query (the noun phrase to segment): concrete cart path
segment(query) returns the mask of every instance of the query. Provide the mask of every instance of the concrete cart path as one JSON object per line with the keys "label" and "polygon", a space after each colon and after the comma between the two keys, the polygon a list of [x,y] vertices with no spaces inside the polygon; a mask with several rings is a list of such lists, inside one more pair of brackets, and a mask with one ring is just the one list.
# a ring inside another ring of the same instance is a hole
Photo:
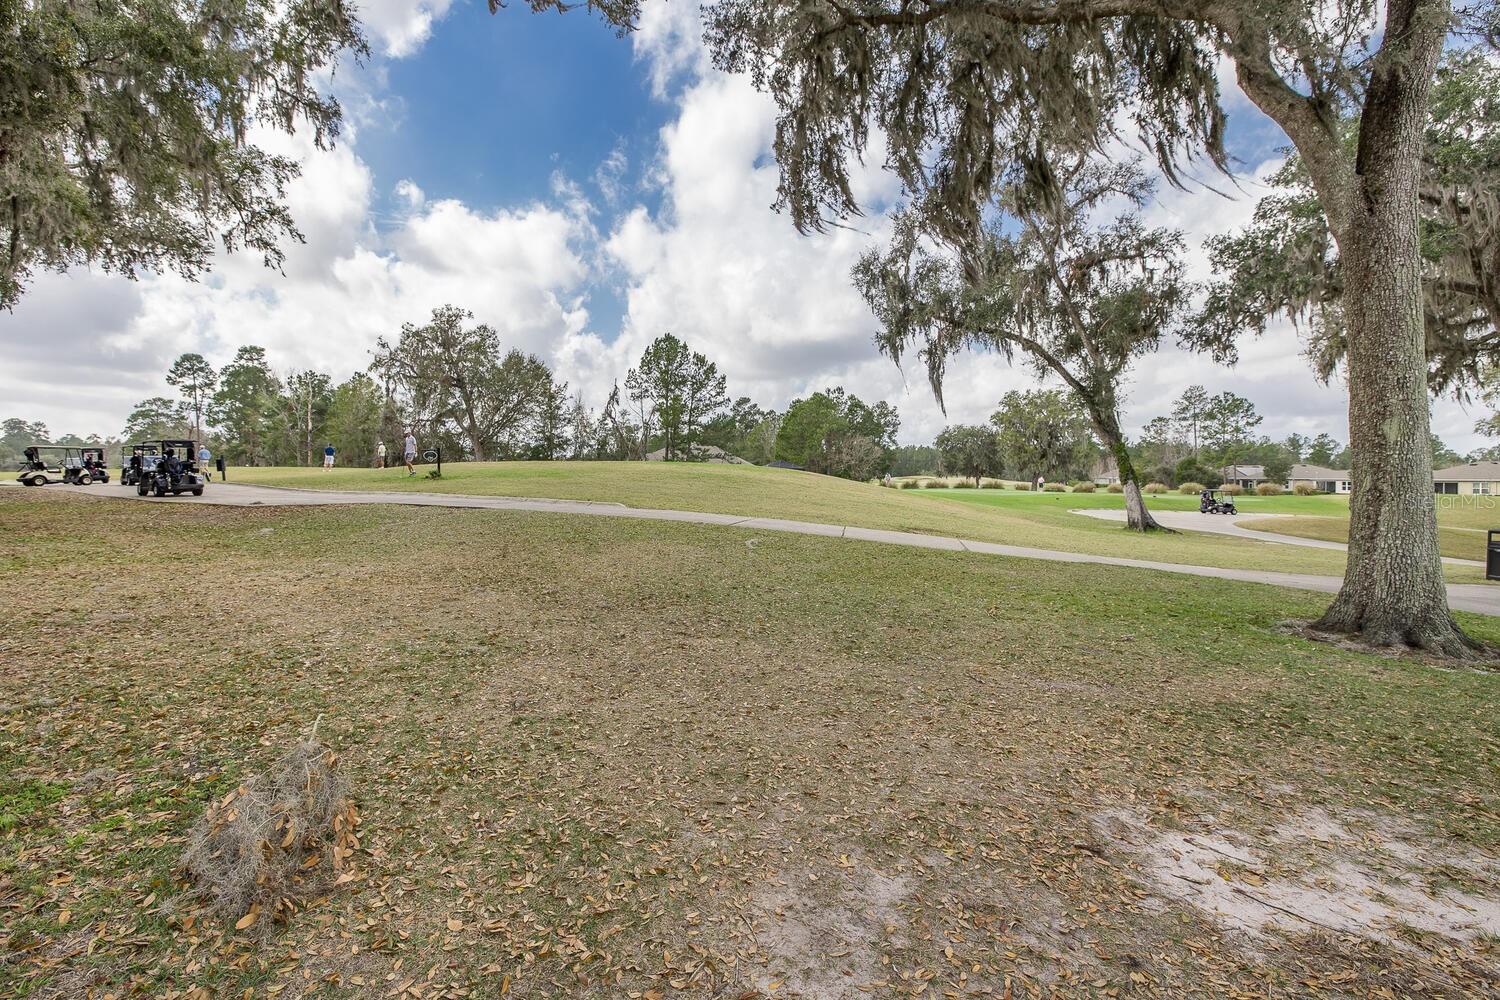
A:
{"label": "concrete cart path", "polygon": [[[608,502],[424,493],[290,489],[212,482],[203,497],[144,498],[149,502],[241,506],[303,506],[381,504],[530,511],[680,522],[836,537],[898,545],[1060,562],[1106,565],[1336,593],[1342,580],[1338,577],[1210,567],[1076,553],[958,539],[950,537],[789,520],[699,512],[629,507]],[[1456,609],[1500,617],[1500,588],[1481,584],[1449,584],[1449,604]],[[112,484],[78,487],[55,485],[37,488],[51,491],[64,490],[86,496],[138,500],[134,489]]]}
{"label": "concrete cart path", "polygon": [[[1293,517],[1299,515],[1253,513],[1249,514],[1223,515],[1204,514],[1197,511],[1168,511],[1152,510],[1152,516],[1163,526],[1177,530],[1207,532],[1260,541],[1334,550],[1342,552],[1348,550],[1345,543],[1289,535],[1241,527],[1245,522]],[[1088,509],[1071,512],[1101,519],[1122,522],[1126,519],[1124,510]],[[1443,556],[1444,563],[1483,568],[1484,562]]]}

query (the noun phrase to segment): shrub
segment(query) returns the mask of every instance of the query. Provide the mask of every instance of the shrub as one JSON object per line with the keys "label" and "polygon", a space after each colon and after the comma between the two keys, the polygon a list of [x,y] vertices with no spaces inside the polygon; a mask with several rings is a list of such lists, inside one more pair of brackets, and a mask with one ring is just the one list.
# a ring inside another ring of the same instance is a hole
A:
{"label": "shrub", "polygon": [[1206,488],[1203,484],[1196,482],[1183,482],[1178,488],[1179,493],[1186,495],[1200,493]]}
{"label": "shrub", "polygon": [[985,480],[981,482],[981,488],[986,489],[1005,489],[1005,483],[1000,480]]}
{"label": "shrub", "polygon": [[1062,483],[1047,483],[1044,488],[1044,492],[1053,492],[1060,493],[1067,492],[1068,490],[1067,486]]}
{"label": "shrub", "polygon": [[952,484],[950,488],[959,489],[968,489],[975,488],[974,484],[966,479],[960,479]]}
{"label": "shrub", "polygon": [[1268,482],[1259,483],[1255,488],[1255,493],[1260,496],[1277,496],[1282,494],[1283,490],[1280,484]]}
{"label": "shrub", "polygon": [[1322,491],[1318,490],[1315,486],[1307,483],[1299,483],[1294,486],[1293,491],[1297,496],[1307,496],[1322,495]]}
{"label": "shrub", "polygon": [[1120,494],[1124,492],[1124,486],[1120,483],[1110,483],[1106,488],[1108,493],[1116,494]]}
{"label": "shrub", "polygon": [[916,480],[904,480],[899,483],[899,488],[904,490],[917,489],[922,485]]}
{"label": "shrub", "polygon": [[241,930],[255,926],[263,935],[275,920],[287,918],[302,903],[321,895],[329,887],[330,873],[345,871],[358,842],[355,830],[358,819],[345,782],[336,769],[336,756],[313,737],[296,745],[270,769],[255,776],[223,798],[210,803],[191,832],[181,865],[194,884],[194,892],[218,915]]}
{"label": "shrub", "polygon": [[1028,483],[1016,483],[1015,489],[1019,491],[1031,491],[1033,487],[1031,483],[1027,482]]}
{"label": "shrub", "polygon": [[1166,484],[1159,482],[1151,482],[1142,487],[1142,492],[1146,494],[1155,495],[1168,493],[1170,488]]}
{"label": "shrub", "polygon": [[1078,493],[1094,493],[1096,489],[1095,483],[1090,482],[1081,482],[1073,488],[1073,492]]}
{"label": "shrub", "polygon": [[1240,485],[1236,483],[1225,484],[1221,488],[1221,492],[1227,495],[1234,496],[1239,496],[1245,494],[1245,489]]}

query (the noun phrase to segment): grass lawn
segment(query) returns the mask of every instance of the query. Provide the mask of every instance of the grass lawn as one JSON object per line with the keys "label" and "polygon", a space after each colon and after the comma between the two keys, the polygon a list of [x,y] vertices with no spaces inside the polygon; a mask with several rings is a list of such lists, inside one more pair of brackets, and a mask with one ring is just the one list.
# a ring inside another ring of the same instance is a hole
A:
{"label": "grass lawn", "polygon": [[[1318,539],[1345,542],[1348,536],[1349,522],[1347,518],[1290,517],[1240,522],[1241,526],[1250,529]],[[1487,535],[1478,529],[1455,527],[1439,524],[1439,545],[1441,553],[1445,557],[1484,561],[1487,542]]]}
{"label": "grass lawn", "polygon": [[[1174,563],[1340,576],[1345,565],[1342,553],[1197,533],[1132,535],[1118,525],[1069,513],[1085,507],[1124,507],[1120,495],[1033,493],[1010,490],[898,490],[794,471],[730,465],[649,462],[507,462],[447,464],[441,481],[406,476],[404,469],[234,468],[228,473],[232,482],[300,488],[431,492],[614,501],[637,507],[680,509],[821,522],[953,536],[974,540]],[[1289,514],[1348,509],[1344,497],[1239,498],[1268,503],[1266,509],[1248,502],[1244,509]],[[1166,495],[1149,500],[1164,509],[1197,509],[1197,496]],[[1471,569],[1449,567],[1446,572],[1452,582],[1482,582],[1482,575]]]}
{"label": "grass lawn", "polygon": [[[529,997],[1198,996],[1484,996],[1499,987],[1500,937],[1433,926],[1412,898],[1500,899],[1499,676],[1349,652],[1284,635],[1277,623],[1318,613],[1322,596],[1266,587],[703,526],[512,512],[386,507],[292,509],[140,504],[7,490],[0,502],[0,995],[233,996]],[[172,871],[193,820],[321,716],[320,733],[341,755],[363,818],[355,878],[263,941],[195,915]],[[1250,899],[1305,909],[1367,878],[1361,913],[1397,913],[1379,928],[1329,930]],[[1500,620],[1460,616],[1473,634],[1500,641]]]}

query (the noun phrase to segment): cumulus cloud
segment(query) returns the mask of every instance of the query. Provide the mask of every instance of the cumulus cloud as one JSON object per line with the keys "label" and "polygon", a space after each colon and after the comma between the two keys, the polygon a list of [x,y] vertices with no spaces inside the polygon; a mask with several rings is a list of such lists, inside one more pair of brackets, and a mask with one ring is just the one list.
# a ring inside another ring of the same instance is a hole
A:
{"label": "cumulus cloud", "polygon": [[444,18],[450,9],[453,0],[365,0],[358,7],[358,17],[373,49],[393,58],[402,58],[414,54],[430,36],[434,24]]}

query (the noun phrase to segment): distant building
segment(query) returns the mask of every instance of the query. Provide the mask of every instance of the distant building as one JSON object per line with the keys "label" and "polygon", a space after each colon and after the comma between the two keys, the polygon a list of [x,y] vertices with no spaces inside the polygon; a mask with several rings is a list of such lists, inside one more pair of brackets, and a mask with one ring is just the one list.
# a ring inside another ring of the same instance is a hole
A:
{"label": "distant building", "polygon": [[1292,466],[1287,485],[1289,489],[1294,489],[1299,485],[1309,485],[1324,493],[1349,494],[1352,488],[1352,478],[1349,470],[1339,470],[1304,464],[1296,464]]}
{"label": "distant building", "polygon": [[1121,482],[1118,471],[1117,464],[1113,461],[1106,459],[1099,459],[1090,470],[1090,478],[1095,485],[1102,486],[1117,484]]}
{"label": "distant building", "polygon": [[1265,474],[1264,467],[1260,465],[1231,465],[1221,469],[1220,474],[1224,484],[1236,484],[1247,490],[1252,490],[1257,486],[1267,481]]}
{"label": "distant building", "polygon": [[[691,459],[683,459],[694,461],[716,464],[754,464],[728,453],[716,446],[710,445],[692,445],[691,450]],[[646,461],[664,461],[666,457],[666,452],[664,447],[646,455]]]}
{"label": "distant building", "polygon": [[[1279,485],[1286,489],[1294,489],[1299,485],[1306,485],[1325,493],[1338,494],[1348,494],[1351,490],[1351,476],[1349,470],[1336,470],[1308,464],[1294,464],[1291,468],[1287,480]],[[1262,465],[1231,465],[1220,469],[1224,484],[1235,484],[1249,490],[1269,481]]]}
{"label": "distant building", "polygon": [[1490,462],[1478,462],[1433,471],[1434,494],[1485,495],[1500,495],[1500,463]]}

